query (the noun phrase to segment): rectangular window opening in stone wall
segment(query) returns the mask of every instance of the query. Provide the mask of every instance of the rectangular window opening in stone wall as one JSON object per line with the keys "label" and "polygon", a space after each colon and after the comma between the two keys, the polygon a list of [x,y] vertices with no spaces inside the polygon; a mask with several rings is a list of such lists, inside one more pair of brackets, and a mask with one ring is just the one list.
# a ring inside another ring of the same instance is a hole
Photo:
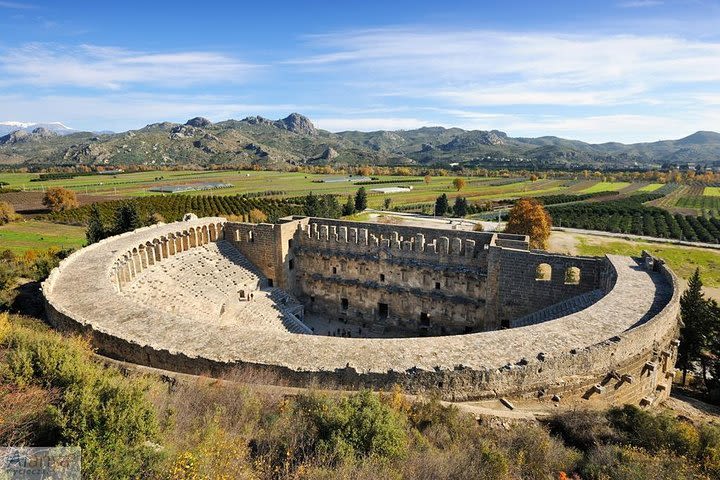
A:
{"label": "rectangular window opening in stone wall", "polygon": [[271,287],[271,289],[274,285],[274,283],[272,278],[268,278],[267,280],[268,284],[268,287]]}
{"label": "rectangular window opening in stone wall", "polygon": [[439,282],[435,282],[435,288],[436,290],[440,290],[441,288],[441,283]]}
{"label": "rectangular window opening in stone wall", "polygon": [[293,270],[294,268],[294,259],[290,259],[288,263],[289,270]]}
{"label": "rectangular window opening in stone wall", "polygon": [[348,310],[349,306],[349,302],[347,298],[342,298],[341,301],[341,306],[344,311]]}
{"label": "rectangular window opening in stone wall", "polygon": [[332,272],[333,274],[337,274],[337,267],[333,266],[335,267],[332,267]]}
{"label": "rectangular window opening in stone wall", "polygon": [[378,315],[380,319],[387,319],[389,315],[389,307],[387,303],[380,303],[379,301],[378,306]]}
{"label": "rectangular window opening in stone wall", "polygon": [[383,282],[385,281],[385,274],[380,274],[380,281]]}

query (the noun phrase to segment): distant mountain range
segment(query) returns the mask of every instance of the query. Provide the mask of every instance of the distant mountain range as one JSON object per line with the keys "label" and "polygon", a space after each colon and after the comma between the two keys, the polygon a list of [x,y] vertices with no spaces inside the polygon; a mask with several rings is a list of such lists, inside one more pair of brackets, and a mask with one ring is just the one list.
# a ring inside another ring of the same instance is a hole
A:
{"label": "distant mountain range", "polygon": [[20,130],[30,132],[37,128],[43,128],[47,130],[52,131],[60,135],[64,135],[77,132],[78,130],[68,127],[60,122],[40,123],[32,123],[12,121],[0,121],[0,135],[6,135],[15,131]]}
{"label": "distant mountain range", "polygon": [[250,164],[273,168],[289,168],[296,165],[348,164],[439,165],[463,164],[472,166],[530,168],[628,168],[690,163],[720,166],[720,133],[701,131],[681,139],[632,144],[610,143],[594,144],[554,137],[514,138],[501,131],[464,130],[459,128],[425,127],[413,130],[364,132],[352,131],[333,133],[316,128],[307,117],[295,113],[275,121],[258,116],[213,123],[203,117],[196,117],[183,124],[164,122],[121,133],[78,132],[59,123],[30,124],[0,121],[0,164],[53,165],[93,164],[198,165],[221,164]]}

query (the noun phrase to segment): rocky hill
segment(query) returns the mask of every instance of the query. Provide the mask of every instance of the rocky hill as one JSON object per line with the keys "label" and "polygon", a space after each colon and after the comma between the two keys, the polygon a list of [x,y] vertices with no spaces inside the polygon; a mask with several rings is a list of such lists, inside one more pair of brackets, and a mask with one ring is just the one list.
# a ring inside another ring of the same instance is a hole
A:
{"label": "rocky hill", "polygon": [[79,132],[61,135],[45,128],[19,129],[0,137],[0,164],[32,164],[53,165],[94,164],[197,165],[220,164],[251,164],[269,168],[288,168],[294,165],[337,164],[412,164],[428,165],[464,162],[471,165],[500,166],[505,165],[547,167],[555,166],[620,167],[690,162],[701,163],[715,163],[720,161],[720,134],[713,132],[698,132],[682,139],[628,145],[617,143],[592,144],[555,137],[513,138],[500,131],[468,131],[457,128],[428,127],[412,130],[366,132],[352,131],[333,133],[316,128],[306,116],[294,113],[282,119],[272,120],[258,116],[214,123],[203,117],[196,117],[183,124],[167,122],[152,124],[140,129],[116,134],[103,134]]}

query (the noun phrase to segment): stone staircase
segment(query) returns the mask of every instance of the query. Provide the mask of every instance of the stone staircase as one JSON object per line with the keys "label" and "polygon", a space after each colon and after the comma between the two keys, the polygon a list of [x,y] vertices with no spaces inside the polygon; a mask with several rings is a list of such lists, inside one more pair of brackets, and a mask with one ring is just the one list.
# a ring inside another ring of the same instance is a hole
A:
{"label": "stone staircase", "polygon": [[568,299],[514,320],[511,320],[510,325],[511,328],[526,326],[540,323],[559,318],[576,313],[588,307],[602,298],[604,294],[602,290],[598,289]]}

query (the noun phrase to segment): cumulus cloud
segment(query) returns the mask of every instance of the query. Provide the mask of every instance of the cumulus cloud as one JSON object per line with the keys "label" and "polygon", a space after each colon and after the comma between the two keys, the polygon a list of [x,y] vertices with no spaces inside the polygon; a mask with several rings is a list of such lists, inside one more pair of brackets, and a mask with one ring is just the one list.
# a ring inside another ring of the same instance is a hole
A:
{"label": "cumulus cloud", "polygon": [[91,45],[63,46],[52,44],[34,43],[7,50],[0,54],[0,71],[5,72],[4,84],[29,84],[43,86],[62,86],[85,87],[117,90],[126,86],[139,85],[161,86],[169,88],[200,84],[213,84],[223,82],[238,82],[246,79],[249,74],[258,70],[260,66],[242,62],[225,54],[205,51],[171,52],[142,52],[113,47]]}

